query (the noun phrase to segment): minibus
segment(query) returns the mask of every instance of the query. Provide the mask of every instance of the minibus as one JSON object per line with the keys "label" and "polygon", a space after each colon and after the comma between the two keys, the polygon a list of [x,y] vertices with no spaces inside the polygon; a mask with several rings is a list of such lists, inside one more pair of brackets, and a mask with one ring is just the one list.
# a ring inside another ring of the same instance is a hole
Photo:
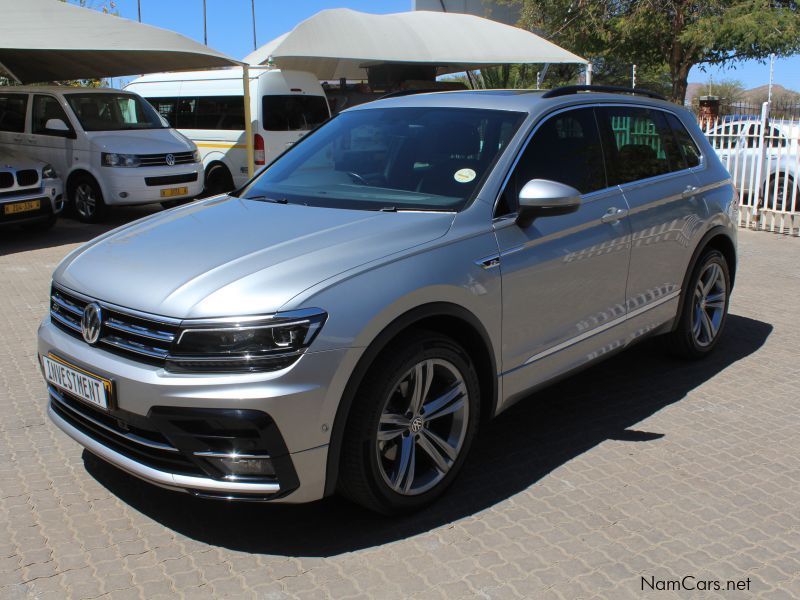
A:
{"label": "minibus", "polygon": [[[226,192],[242,185],[247,179],[247,162],[244,126],[244,105],[241,67],[223,69],[174,73],[162,73],[145,75],[129,83],[125,89],[135,92],[147,99],[163,118],[198,146],[205,172],[205,193],[211,195]],[[250,70],[251,117],[253,121],[253,137],[256,169],[270,162],[309,131],[328,119],[331,115],[325,94],[317,78],[312,73],[254,66]]]}

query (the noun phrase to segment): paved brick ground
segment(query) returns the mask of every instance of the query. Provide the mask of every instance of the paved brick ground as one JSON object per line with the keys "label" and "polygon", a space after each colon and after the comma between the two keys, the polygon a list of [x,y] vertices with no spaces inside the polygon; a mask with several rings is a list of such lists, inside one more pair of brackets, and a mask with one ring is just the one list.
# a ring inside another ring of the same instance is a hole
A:
{"label": "paved brick ground", "polygon": [[[485,428],[460,480],[442,502],[422,515],[394,520],[379,518],[336,498],[307,506],[235,505],[200,500],[150,487],[94,460],[47,421],[45,391],[34,361],[34,330],[46,310],[49,276],[57,261],[78,243],[102,231],[64,220],[52,234],[35,240],[11,231],[0,235],[0,598],[145,598],[166,597],[343,598],[347,597],[614,598],[670,597],[676,594],[642,590],[641,577],[750,580],[750,592],[684,592],[678,596],[697,598],[800,598],[800,452],[799,351],[800,240],[765,233],[741,232],[741,266],[727,332],[715,356],[699,365],[665,359],[654,344],[645,344],[519,405]],[[115,214],[119,222],[145,213],[140,209]]]}

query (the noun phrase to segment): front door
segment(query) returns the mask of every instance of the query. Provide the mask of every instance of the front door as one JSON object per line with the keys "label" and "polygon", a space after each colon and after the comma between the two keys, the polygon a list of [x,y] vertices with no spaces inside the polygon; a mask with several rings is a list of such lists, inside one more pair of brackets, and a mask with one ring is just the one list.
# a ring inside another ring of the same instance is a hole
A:
{"label": "front door", "polygon": [[[608,186],[599,134],[593,108],[581,108],[558,113],[548,118],[538,127],[513,170],[500,198],[495,225],[500,254],[503,313],[503,397],[510,400],[541,382],[591,359],[608,341],[608,336],[596,334],[610,331],[625,315],[625,289],[630,250],[627,206],[618,188]],[[572,186],[582,193],[582,204],[577,212],[568,215],[537,218],[527,229],[513,221],[519,191],[527,181],[537,178],[558,181]]]}
{"label": "front door", "polygon": [[[25,143],[29,154],[52,165],[60,177],[66,179],[74,160],[75,132],[65,111],[56,97],[42,94],[34,94],[32,104],[30,131],[25,137]],[[68,127],[70,131],[56,131],[45,128],[49,119],[59,119]]]}

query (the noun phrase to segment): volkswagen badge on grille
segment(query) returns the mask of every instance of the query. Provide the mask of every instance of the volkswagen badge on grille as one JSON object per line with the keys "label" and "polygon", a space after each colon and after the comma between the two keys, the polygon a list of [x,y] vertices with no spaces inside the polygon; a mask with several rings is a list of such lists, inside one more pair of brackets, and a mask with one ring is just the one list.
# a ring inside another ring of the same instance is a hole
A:
{"label": "volkswagen badge on grille", "polygon": [[166,164],[169,166],[174,166],[175,164],[175,158],[173,154],[166,154],[165,159]]}
{"label": "volkswagen badge on grille", "polygon": [[96,303],[92,302],[85,306],[81,320],[81,330],[83,338],[88,344],[95,344],[98,340],[100,336],[102,325],[102,311],[100,306]]}

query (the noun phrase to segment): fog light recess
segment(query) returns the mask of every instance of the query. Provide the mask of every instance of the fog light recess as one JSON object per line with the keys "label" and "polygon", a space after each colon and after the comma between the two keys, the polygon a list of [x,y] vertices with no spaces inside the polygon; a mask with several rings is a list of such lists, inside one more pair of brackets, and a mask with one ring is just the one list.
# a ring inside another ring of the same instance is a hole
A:
{"label": "fog light recess", "polygon": [[225,479],[254,478],[267,478],[276,476],[271,458],[267,455],[242,454],[234,453],[196,452],[195,455],[206,460],[223,473]]}

